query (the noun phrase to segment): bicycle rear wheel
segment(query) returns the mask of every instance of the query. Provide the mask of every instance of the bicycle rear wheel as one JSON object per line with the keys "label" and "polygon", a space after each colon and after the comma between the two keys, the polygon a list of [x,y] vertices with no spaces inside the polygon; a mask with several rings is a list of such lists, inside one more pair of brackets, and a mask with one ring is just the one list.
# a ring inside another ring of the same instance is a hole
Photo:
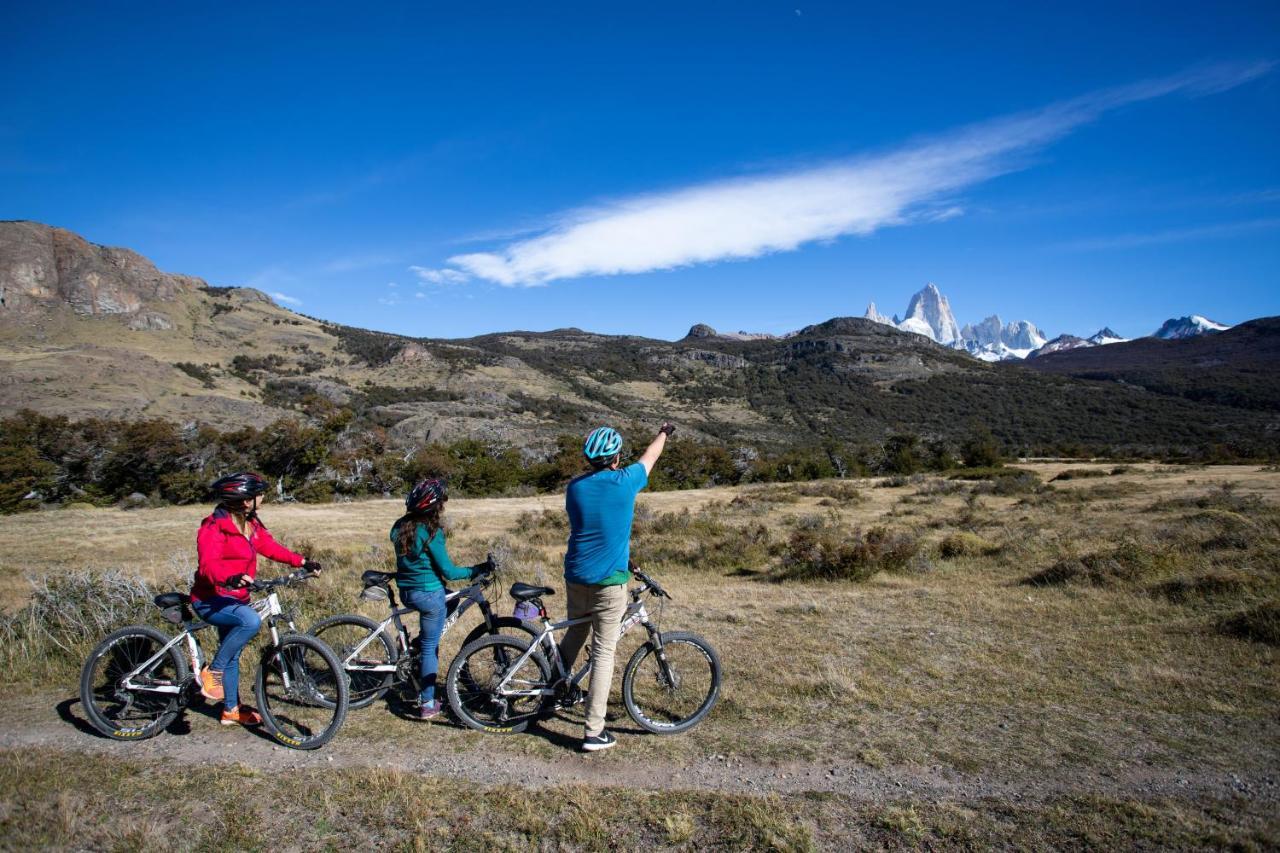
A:
{"label": "bicycle rear wheel", "polygon": [[[332,648],[349,676],[349,707],[353,709],[365,708],[384,695],[391,686],[395,676],[394,667],[399,657],[398,651],[387,632],[380,629],[377,622],[358,614],[345,614],[323,620],[311,628],[307,633],[319,638]],[[370,671],[374,667],[393,667],[389,670]],[[353,657],[353,651],[363,643],[363,648]]]}
{"label": "bicycle rear wheel", "polygon": [[[529,648],[529,642],[507,635],[487,635],[465,646],[453,660],[446,678],[446,692],[452,712],[469,728],[494,733],[519,733],[540,714],[545,696],[538,691],[548,689],[551,679],[551,669],[544,655],[536,649],[522,664],[519,660]],[[517,691],[520,695],[503,695],[498,689],[504,678],[507,691]]]}
{"label": "bicycle rear wheel", "polygon": [[282,637],[278,646],[269,647],[264,651],[255,682],[255,694],[267,731],[281,744],[296,749],[309,750],[321,747],[334,737],[344,721],[349,705],[348,678],[335,654],[323,641],[305,634],[288,634]]}
{"label": "bicycle rear wheel", "polygon": [[660,635],[661,649],[652,641],[637,649],[629,661],[624,672],[622,689],[624,703],[629,714],[635,722],[650,732],[661,734],[672,734],[687,730],[703,719],[717,702],[722,678],[720,661],[714,649],[705,639],[688,632],[668,632]]}
{"label": "bicycle rear wheel", "polygon": [[181,709],[180,693],[188,684],[188,666],[178,646],[171,648],[130,679],[134,687],[124,686],[123,680],[157,654],[172,639],[149,626],[129,626],[107,636],[89,655],[82,669],[80,684],[80,702],[93,727],[109,738],[123,740],[138,740],[152,737],[171,723]]}

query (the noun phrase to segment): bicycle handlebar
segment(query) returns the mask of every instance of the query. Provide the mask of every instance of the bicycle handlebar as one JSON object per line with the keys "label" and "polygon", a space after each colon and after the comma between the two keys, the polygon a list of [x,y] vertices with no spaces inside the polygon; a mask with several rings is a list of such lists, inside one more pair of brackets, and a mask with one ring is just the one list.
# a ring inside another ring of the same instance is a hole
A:
{"label": "bicycle handlebar", "polygon": [[632,573],[644,584],[648,590],[661,597],[671,599],[671,597],[659,583],[639,569],[633,562],[631,568]]}
{"label": "bicycle handlebar", "polygon": [[269,580],[260,581],[256,579],[244,588],[254,592],[262,592],[285,586],[291,586],[318,576],[304,568],[287,575]]}

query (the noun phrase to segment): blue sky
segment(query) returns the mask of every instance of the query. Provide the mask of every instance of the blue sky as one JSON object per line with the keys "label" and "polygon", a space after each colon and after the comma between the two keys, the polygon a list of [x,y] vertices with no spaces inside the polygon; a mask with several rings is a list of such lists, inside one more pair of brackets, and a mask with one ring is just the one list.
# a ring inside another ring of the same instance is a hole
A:
{"label": "blue sky", "polygon": [[697,321],[725,330],[784,331],[835,316],[860,315],[872,299],[884,313],[900,312],[925,281],[938,283],[962,324],[988,315],[1031,320],[1048,332],[1089,334],[1105,323],[1127,336],[1151,333],[1165,318],[1194,312],[1231,323],[1280,311],[1280,6],[1273,3],[920,5],[875,9],[796,3],[509,4],[407,5],[245,4],[192,9],[136,4],[8,4],[0,14],[0,218],[36,220],[75,230],[95,242],[133,247],[165,269],[281,294],[307,314],[372,328],[436,337],[570,326],[675,339]]}

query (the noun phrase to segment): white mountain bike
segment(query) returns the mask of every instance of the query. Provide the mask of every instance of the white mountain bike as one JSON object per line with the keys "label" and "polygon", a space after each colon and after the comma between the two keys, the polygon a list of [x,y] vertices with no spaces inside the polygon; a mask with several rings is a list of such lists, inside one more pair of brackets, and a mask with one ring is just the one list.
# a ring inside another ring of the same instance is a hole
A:
{"label": "white mountain bike", "polygon": [[[461,721],[473,729],[495,733],[520,733],[535,719],[585,700],[581,684],[591,669],[589,657],[576,673],[569,673],[553,635],[572,626],[591,622],[591,616],[553,623],[549,618],[541,597],[554,594],[553,588],[516,583],[509,593],[518,602],[529,601],[538,607],[541,627],[534,642],[507,634],[484,636],[463,647],[450,666],[445,685],[450,708]],[[633,588],[619,630],[619,638],[637,624],[644,626],[649,638],[630,658],[623,673],[622,696],[627,712],[638,725],[655,734],[672,734],[688,730],[706,717],[718,700],[722,676],[719,657],[707,640],[686,631],[660,632],[645,606],[645,595],[670,599],[670,595],[654,580],[633,566],[631,571],[643,586]]]}
{"label": "white mountain bike", "polygon": [[[90,654],[83,667],[80,682],[80,702],[91,724],[104,735],[117,740],[148,739],[168,727],[197,694],[196,677],[206,661],[195,633],[212,626],[198,619],[190,609],[190,595],[173,592],[156,596],[154,602],[166,619],[183,629],[171,637],[147,625],[132,625],[108,635]],[[293,615],[282,606],[276,589],[302,582],[313,576],[304,570],[276,579],[253,582],[247,589],[268,594],[251,604],[268,628],[270,640],[262,654],[253,690],[267,731],[277,742],[294,749],[317,749],[332,739],[342,725],[348,709],[348,679],[336,655],[324,641],[296,631]]]}

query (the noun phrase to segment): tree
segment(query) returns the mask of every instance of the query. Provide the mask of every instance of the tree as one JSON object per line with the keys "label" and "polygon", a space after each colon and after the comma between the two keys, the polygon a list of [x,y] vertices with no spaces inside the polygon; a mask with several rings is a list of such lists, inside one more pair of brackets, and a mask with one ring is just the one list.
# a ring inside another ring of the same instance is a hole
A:
{"label": "tree", "polygon": [[989,428],[984,425],[976,425],[962,443],[960,448],[961,458],[966,467],[996,467],[1002,465],[1003,461],[1000,446]]}

